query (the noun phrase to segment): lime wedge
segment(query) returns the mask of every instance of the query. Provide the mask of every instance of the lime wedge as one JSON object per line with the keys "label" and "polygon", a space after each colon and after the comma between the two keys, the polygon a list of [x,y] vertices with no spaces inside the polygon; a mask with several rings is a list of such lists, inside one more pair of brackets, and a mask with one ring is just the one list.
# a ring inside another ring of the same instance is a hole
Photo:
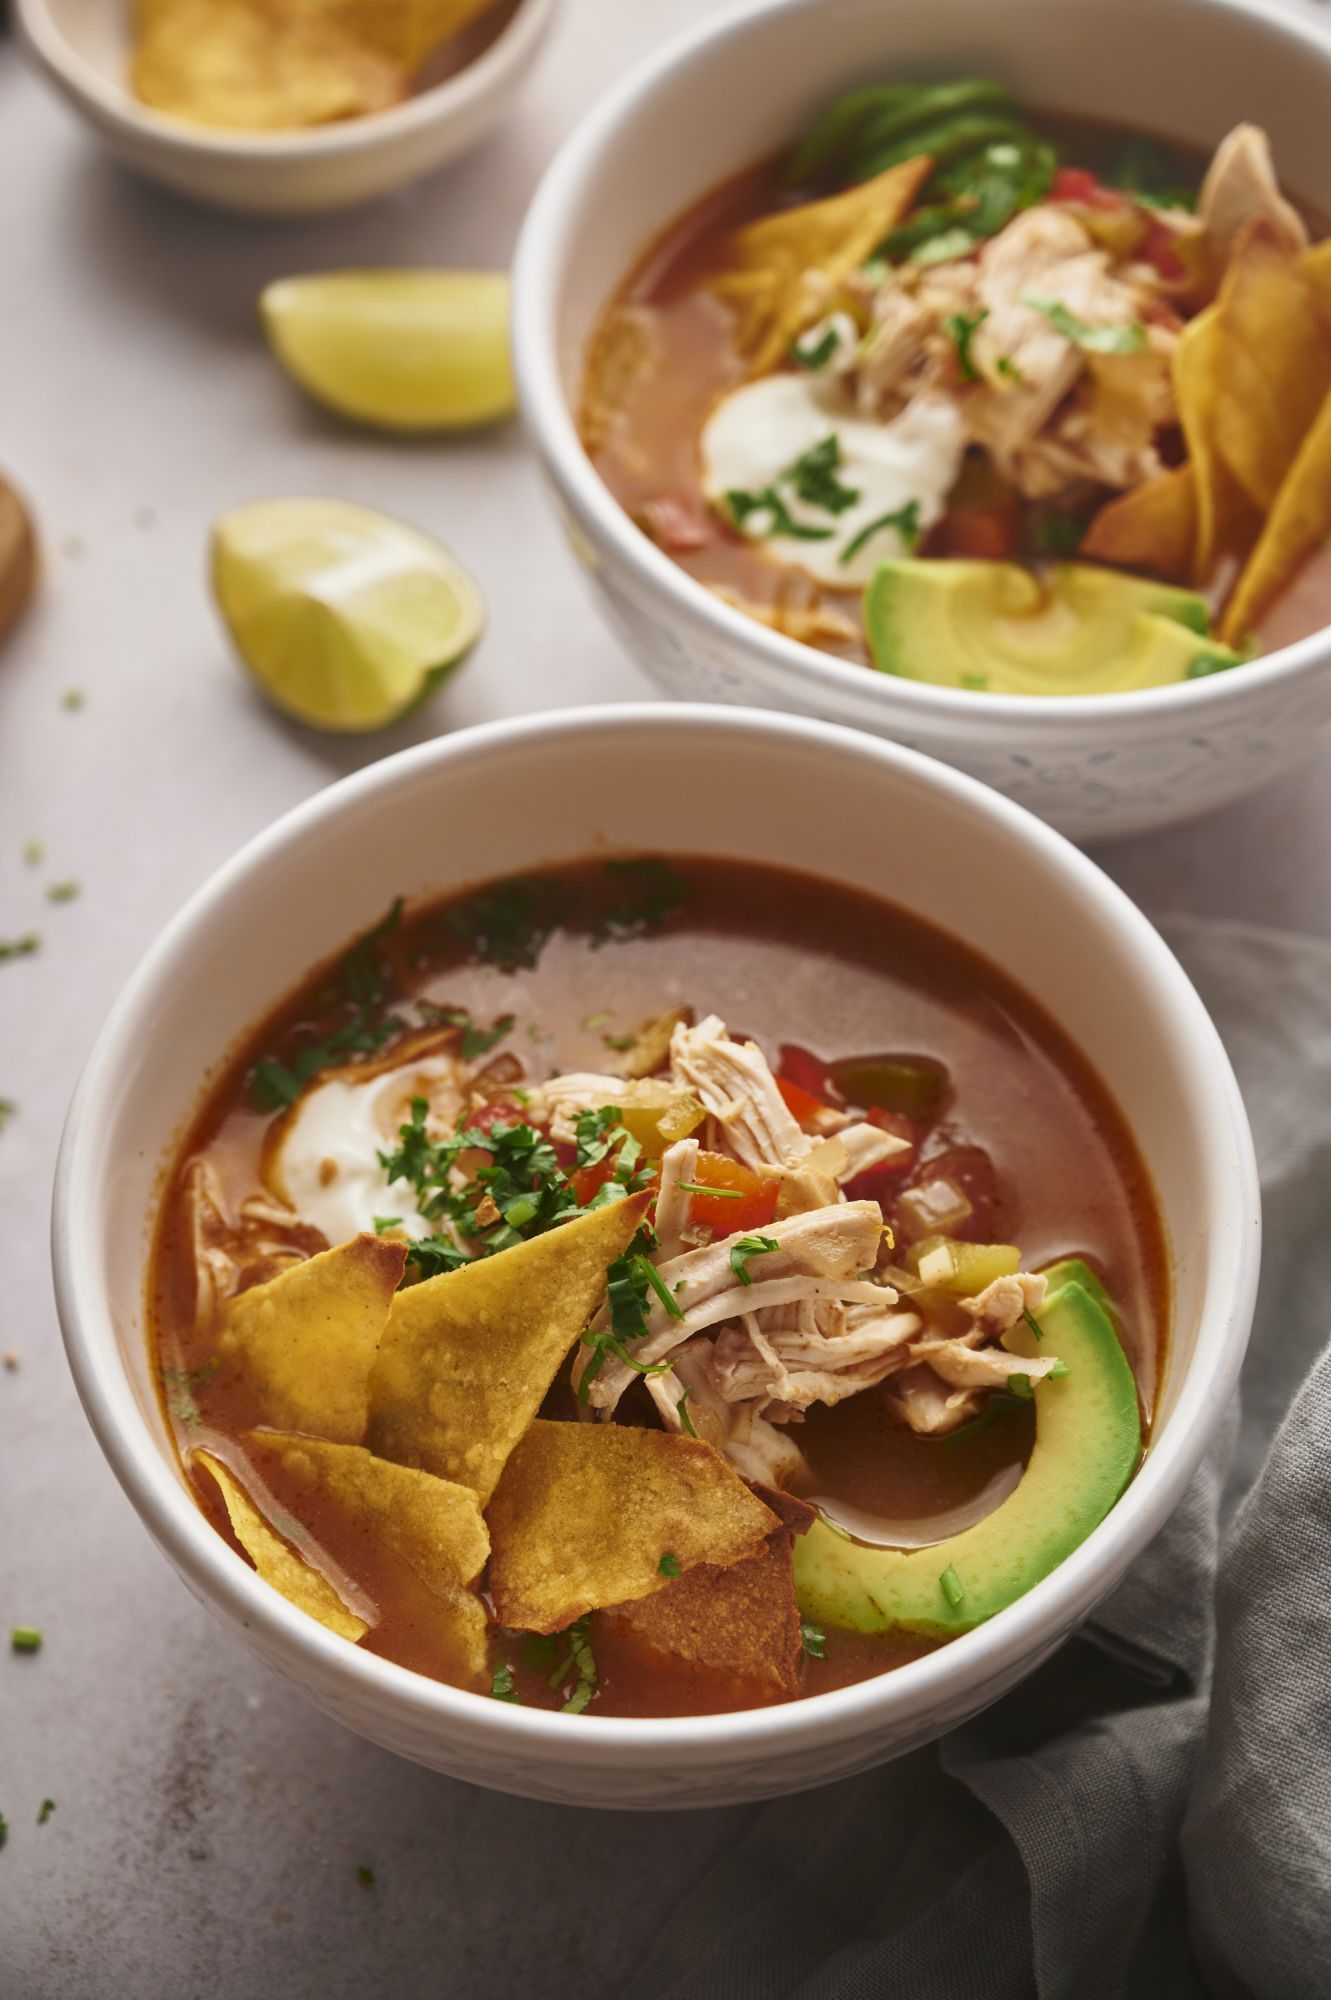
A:
{"label": "lime wedge", "polygon": [[214,525],[211,549],[212,582],[219,608],[242,659],[261,689],[282,710],[303,722],[327,730],[358,732],[380,728],[398,719],[429,693],[472,647],[484,624],[484,601],[469,575],[440,544],[406,524],[370,509],[337,500],[289,498],[255,502],[227,513]]}
{"label": "lime wedge", "polygon": [[403,433],[448,430],[486,424],[508,414],[516,405],[508,342],[509,282],[504,273],[487,271],[371,270],[316,274],[275,281],[260,294],[259,311],[270,345],[281,364],[307,392],[342,416]]}

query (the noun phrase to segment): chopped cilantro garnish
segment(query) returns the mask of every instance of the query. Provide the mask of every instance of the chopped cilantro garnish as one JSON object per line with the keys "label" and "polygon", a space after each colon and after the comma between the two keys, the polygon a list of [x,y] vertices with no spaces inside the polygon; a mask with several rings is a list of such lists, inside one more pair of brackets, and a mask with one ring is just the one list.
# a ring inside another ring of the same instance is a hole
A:
{"label": "chopped cilantro garnish", "polygon": [[828,323],[819,337],[813,341],[808,333],[795,340],[790,349],[791,357],[799,367],[812,372],[820,371],[831,360],[838,347],[838,336],[836,328]]}
{"label": "chopped cilantro garnish", "polygon": [[1102,176],[1105,185],[1120,189],[1143,206],[1192,209],[1196,207],[1196,193],[1177,185],[1180,163],[1171,151],[1143,135],[1131,135],[1120,144],[1109,167]]}
{"label": "chopped cilantro garnish", "polygon": [[207,1386],[217,1372],[221,1361],[215,1356],[205,1365],[192,1369],[176,1366],[164,1366],[161,1372],[168,1412],[186,1428],[200,1423],[200,1413],[194,1393],[195,1389]]}
{"label": "chopped cilantro garnish", "polygon": [[513,1029],[515,1017],[511,1014],[501,1016],[488,1030],[478,1027],[466,1009],[431,1005],[428,1009],[429,1017],[441,1023],[462,1030],[459,1052],[464,1062],[471,1062],[489,1051]]}
{"label": "chopped cilantro garnish", "polygon": [[779,535],[810,541],[831,539],[834,533],[832,527],[815,527],[798,523],[773,484],[753,492],[731,488],[724,497],[734,526],[751,539],[764,540]]}
{"label": "chopped cilantro garnish", "polygon": [[659,930],[684,904],[688,895],[688,884],[668,862],[654,856],[609,859],[603,866],[607,884],[614,892],[612,900],[599,915],[593,931],[593,943],[600,944],[649,935]]}
{"label": "chopped cilantro garnish", "polygon": [[564,915],[567,905],[567,891],[554,879],[519,876],[478,893],[448,912],[447,920],[451,928],[464,938],[478,958],[509,973],[534,967],[547,940]]}
{"label": "chopped cilantro garnish", "polygon": [[614,1016],[608,1011],[601,1011],[585,1018],[582,1023],[583,1028],[589,1032],[596,1032],[608,1026]]}
{"label": "chopped cilantro garnish", "polygon": [[944,322],[944,328],[953,341],[956,351],[960,377],[963,382],[971,382],[978,379],[978,372],[974,364],[971,349],[972,340],[977,330],[989,315],[988,309],[984,308],[974,314],[956,313],[947,317]]}
{"label": "chopped cilantro garnish", "polygon": [[1005,355],[998,358],[995,364],[996,372],[1001,376],[1020,384],[1025,381],[1020,368],[1011,356]]}
{"label": "chopped cilantro garnish", "polygon": [[954,1566],[949,1564],[939,1577],[940,1588],[950,1608],[956,1609],[964,1599],[965,1590]]}
{"label": "chopped cilantro garnish", "polygon": [[859,492],[846,486],[836,475],[841,462],[840,442],[837,434],[833,431],[778,475],[779,482],[791,484],[797,498],[823,511],[838,515],[856,503],[861,496]]}
{"label": "chopped cilantro garnish", "polygon": [[34,1653],[40,1650],[44,1637],[38,1628],[26,1626],[16,1626],[11,1629],[10,1636],[11,1647],[16,1652]]}
{"label": "chopped cilantro garnish", "polygon": [[731,1269],[744,1286],[752,1285],[753,1279],[748,1267],[749,1260],[758,1255],[778,1250],[780,1245],[777,1238],[761,1235],[746,1235],[731,1247],[729,1258]]}
{"label": "chopped cilantro garnish", "polygon": [[490,1694],[493,1698],[512,1703],[517,1704],[521,1701],[515,1690],[513,1667],[507,1663],[501,1663],[493,1672]]}
{"label": "chopped cilantro garnish", "polygon": [[401,1216],[372,1216],[372,1222],[374,1233],[379,1237],[389,1230],[400,1226],[402,1222]]}
{"label": "chopped cilantro garnish", "polygon": [[676,1409],[682,1428],[690,1438],[697,1440],[698,1435],[687,1407],[692,1391],[686,1387],[677,1404]]}
{"label": "chopped cilantro garnish", "polygon": [[37,1825],[44,1825],[50,1818],[56,1807],[56,1802],[49,1797],[42,1800],[37,1816]]}
{"label": "chopped cilantro garnish", "polygon": [[584,1618],[577,1621],[562,1635],[568,1642],[569,1651],[548,1679],[548,1685],[555,1688],[565,1681],[570,1669],[576,1669],[577,1679],[573,1692],[563,1705],[563,1712],[577,1714],[585,1710],[597,1692],[599,1681],[596,1665],[588,1635],[588,1620]]}
{"label": "chopped cilantro garnish", "polygon": [[1102,354],[1129,355],[1143,351],[1147,343],[1146,329],[1140,322],[1092,324],[1083,319],[1060,301],[1037,294],[1021,294],[1017,302],[1042,315],[1065,339],[1083,350]]}
{"label": "chopped cilantro garnish", "polygon": [[895,529],[907,551],[913,551],[918,545],[920,538],[919,502],[913,498],[900,508],[877,517],[856,534],[840,552],[838,560],[841,565],[847,565],[870,540],[883,530]]}
{"label": "chopped cilantro garnish", "polygon": [[361,1863],[356,1867],[356,1879],[359,1885],[366,1888],[374,1887],[376,1878],[374,1871],[368,1864]]}
{"label": "chopped cilantro garnish", "polygon": [[669,1579],[677,1579],[681,1574],[681,1568],[678,1558],[673,1553],[667,1552],[662,1554],[658,1566],[658,1573]]}
{"label": "chopped cilantro garnish", "polygon": [[808,1620],[802,1620],[800,1630],[802,1650],[813,1659],[826,1659],[826,1632]]}
{"label": "chopped cilantro garnish", "polygon": [[27,933],[15,939],[9,940],[0,939],[0,962],[16,958],[33,955],[40,949],[41,942],[40,935],[33,933]]}
{"label": "chopped cilantro garnish", "polygon": [[71,901],[77,898],[80,893],[80,885],[77,881],[70,879],[52,883],[48,887],[46,893],[48,901],[59,904]]}
{"label": "chopped cilantro garnish", "polygon": [[1027,1374],[1019,1372],[1009,1376],[1007,1386],[1009,1393],[1019,1401],[1028,1401],[1032,1399],[1034,1392],[1030,1378]]}
{"label": "chopped cilantro garnish", "polygon": [[677,1320],[683,1320],[684,1314],[675,1297],[645,1254],[634,1261],[639,1263],[652,1289],[671,1318]]}
{"label": "chopped cilantro garnish", "polygon": [[1065,1378],[1070,1372],[1068,1364],[1060,1357],[1056,1357],[1048,1373],[1048,1379],[1055,1380]]}
{"label": "chopped cilantro garnish", "polygon": [[631,1033],[605,1034],[602,1038],[603,1044],[607,1049],[618,1052],[626,1051],[633,1048],[638,1038],[635,1034]]}
{"label": "chopped cilantro garnish", "polygon": [[1202,654],[1193,658],[1185,670],[1185,679],[1202,678],[1226,670],[1236,663],[1232,660],[1223,658],[1213,654]]}
{"label": "chopped cilantro garnish", "polygon": [[1023,1307],[1021,1317],[1037,1341],[1043,1339],[1043,1331],[1037,1319],[1030,1309]]}
{"label": "chopped cilantro garnish", "polygon": [[399,896],[379,922],[355,941],[339,962],[331,1000],[351,1009],[350,1015],[320,1041],[298,1048],[287,1064],[270,1057],[257,1062],[251,1076],[251,1093],[260,1109],[276,1110],[296,1104],[306,1084],[322,1069],[345,1065],[358,1055],[373,1054],[402,1031],[402,1024],[396,1017],[382,1012],[390,991],[390,976],[376,948],[399,925],[405,903]]}
{"label": "chopped cilantro garnish", "polygon": [[680,1191],[725,1200],[741,1200],[743,1196],[742,1190],[719,1187],[687,1182],[679,1182]]}

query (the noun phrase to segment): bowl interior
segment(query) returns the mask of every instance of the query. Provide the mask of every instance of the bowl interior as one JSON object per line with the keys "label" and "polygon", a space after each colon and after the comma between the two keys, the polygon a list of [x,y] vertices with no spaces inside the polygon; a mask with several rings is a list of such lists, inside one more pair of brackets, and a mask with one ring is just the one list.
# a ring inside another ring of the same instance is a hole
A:
{"label": "bowl interior", "polygon": [[245,851],[188,910],[146,961],[113,1022],[77,1111],[61,1246],[75,1277],[61,1298],[79,1324],[75,1356],[91,1411],[121,1473],[152,1437],[156,1452],[174,1464],[149,1379],[142,1311],[149,1222],[161,1167],[216,1061],[307,969],[376,918],[394,893],[431,894],[606,847],[748,857],[806,869],[892,899],[1014,970],[1084,1051],[1122,1108],[1159,1188],[1174,1263],[1175,1334],[1160,1405],[1166,1427],[1196,1354],[1204,1299],[1211,1302],[1212,1361],[1227,1311],[1240,1310],[1252,1228],[1223,1055],[1198,1001],[1154,932],[1087,861],[1020,811],[909,753],[822,726],[670,709],[609,711],[595,725],[575,716],[489,730],[394,760],[323,796]]}
{"label": "bowl interior", "polygon": [[819,0],[816,9],[797,3],[738,18],[664,68],[632,105],[617,99],[595,119],[595,136],[569,162],[552,258],[560,269],[556,333],[564,391],[576,403],[583,345],[597,313],[650,240],[698,198],[735,172],[787,146],[824,104],[840,91],[894,75],[920,77],[979,74],[999,78],[1033,107],[1119,122],[1208,148],[1241,119],[1258,122],[1271,134],[1282,182],[1322,211],[1331,211],[1331,157],[1323,140],[1331,42],[1319,54],[1312,36],[1229,0],[1009,0],[902,0],[888,9],[878,0]]}

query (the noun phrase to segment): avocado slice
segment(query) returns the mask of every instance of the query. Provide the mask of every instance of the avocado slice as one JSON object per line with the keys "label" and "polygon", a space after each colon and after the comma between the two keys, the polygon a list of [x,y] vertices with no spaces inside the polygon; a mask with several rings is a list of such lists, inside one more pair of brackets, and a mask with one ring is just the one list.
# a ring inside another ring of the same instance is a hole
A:
{"label": "avocado slice", "polygon": [[1023,1320],[1003,1340],[1009,1352],[1030,1357],[1052,1354],[1066,1363],[1068,1373],[1035,1384],[1036,1441],[1017,1488],[988,1517],[962,1532],[923,1549],[900,1551],[857,1543],[820,1519],[795,1546],[795,1582],[802,1615],[816,1623],[867,1632],[901,1629],[942,1639],[971,1629],[1014,1601],[1066,1558],[1106,1516],[1129,1482],[1141,1455],[1141,1428],[1135,1380],[1110,1318],[1109,1303],[1097,1278],[1077,1259],[1051,1267],[1051,1287],[1039,1316],[1040,1340]]}
{"label": "avocado slice", "polygon": [[1205,599],[1189,590],[1089,564],[1062,564],[1037,572],[1009,562],[938,558],[890,560],[879,565],[864,594],[864,622],[874,663],[881,671],[947,686],[1008,694],[1068,696],[1120,692],[1180,682],[1238,664],[1243,656],[1210,638]]}

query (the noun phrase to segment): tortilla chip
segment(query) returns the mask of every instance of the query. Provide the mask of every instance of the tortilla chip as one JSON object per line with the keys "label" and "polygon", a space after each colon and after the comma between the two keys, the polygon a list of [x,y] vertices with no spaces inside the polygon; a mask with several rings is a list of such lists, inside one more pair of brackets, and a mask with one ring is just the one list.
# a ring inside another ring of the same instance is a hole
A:
{"label": "tortilla chip", "polygon": [[404,1244],[365,1235],[294,1265],[269,1282],[241,1294],[225,1306],[218,1352],[240,1359],[266,1421],[281,1429],[299,1431],[345,1444],[359,1444],[367,1430],[369,1376],[405,1264]]}
{"label": "tortilla chip", "polygon": [[1244,231],[1231,256],[1217,303],[1221,340],[1215,403],[1215,445],[1253,504],[1263,515],[1271,508],[1331,385],[1331,324],[1307,275],[1267,222],[1257,220]]}
{"label": "tortilla chip", "polygon": [[543,1633],[562,1630],[589,1610],[627,1603],[661,1590],[671,1579],[661,1571],[662,1556],[672,1555],[682,1576],[700,1563],[728,1565],[760,1554],[778,1519],[711,1447],[676,1434],[630,1427],[536,1420],[513,1451],[487,1512],[493,1544],[489,1588],[500,1624]]}
{"label": "tortilla chip", "polygon": [[1194,466],[1187,464],[1165,472],[1105,504],[1094,517],[1078,551],[1082,556],[1148,572],[1180,583],[1191,582],[1197,534],[1197,487]]}
{"label": "tortilla chip", "polygon": [[826,308],[837,285],[868,259],[908,211],[934,163],[923,155],[906,161],[841,194],[760,217],[736,233],[731,245],[734,266],[713,280],[713,291],[734,308],[736,346],[750,357],[753,373],[761,373],[783,359],[796,335]]}
{"label": "tortilla chip", "polygon": [[1226,605],[1219,632],[1225,644],[1243,646],[1282,587],[1331,532],[1331,398],[1328,394],[1277,496],[1260,537]]}
{"label": "tortilla chip", "polygon": [[628,1248],[641,1223],[650,1197],[646,1193],[589,1211],[529,1241],[406,1289],[396,1296],[370,1380],[367,1443],[379,1456],[461,1483],[487,1503],[510,1453],[529,1425],[572,1345],[588,1325],[605,1291],[607,1267]]}
{"label": "tortilla chip", "polygon": [[282,1539],[261,1515],[228,1469],[208,1453],[197,1449],[191,1457],[209,1473],[221,1492],[235,1537],[250,1558],[260,1577],[293,1605],[352,1643],[359,1641],[370,1627],[347,1608],[328,1580]]}
{"label": "tortilla chip", "polygon": [[342,32],[403,67],[409,75],[418,70],[442,43],[455,35],[495,4],[495,0],[283,0],[286,7],[297,14],[331,22]]}
{"label": "tortilla chip", "polygon": [[1196,531],[1192,562],[1192,579],[1202,586],[1210,579],[1222,554],[1249,550],[1260,528],[1260,516],[1218,449],[1216,434],[1217,402],[1225,355],[1225,343],[1217,307],[1211,306],[1184,326],[1175,355],[1174,376],[1177,404],[1195,481]]}
{"label": "tortilla chip", "polygon": [[249,1433],[244,1442],[261,1467],[268,1453],[278,1460],[285,1483],[298,1485],[313,1499],[332,1500],[367,1538],[396,1555],[425,1587],[442,1622],[445,1650],[473,1676],[484,1671],[487,1651],[487,1624],[484,1606],[470,1586],[478,1576],[489,1554],[489,1539],[475,1495],[465,1487],[377,1458],[362,1447],[262,1431]]}
{"label": "tortilla chip", "polygon": [[722,1568],[705,1562],[649,1596],[616,1608],[614,1613],[657,1650],[761,1686],[770,1695],[793,1697],[799,1693],[802,1651],[801,1622],[795,1594],[792,1554],[795,1536],[805,1532],[817,1516],[814,1507],[791,1496],[746,1482],[772,1509],[779,1521],[759,1554]]}
{"label": "tortilla chip", "polygon": [[334,20],[297,12],[275,0],[137,0],[131,82],[136,97],[153,108],[204,126],[254,131],[306,127],[363,115],[400,101],[407,94],[408,74],[403,65],[342,30]]}

